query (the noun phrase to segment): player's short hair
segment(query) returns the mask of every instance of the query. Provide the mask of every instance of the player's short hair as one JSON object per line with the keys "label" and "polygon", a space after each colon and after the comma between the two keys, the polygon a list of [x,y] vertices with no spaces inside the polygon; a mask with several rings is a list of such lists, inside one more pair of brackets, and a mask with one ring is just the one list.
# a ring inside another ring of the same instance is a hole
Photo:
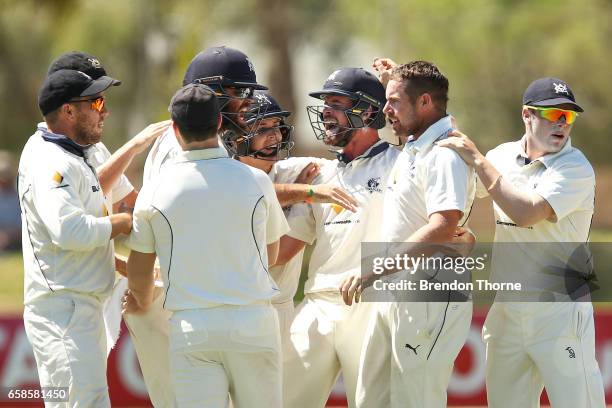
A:
{"label": "player's short hair", "polygon": [[190,83],[177,91],[172,99],[168,110],[181,135],[186,142],[201,141],[216,137],[218,121],[220,116],[219,106],[214,91],[206,85],[194,83]]}
{"label": "player's short hair", "polygon": [[438,108],[445,111],[447,106],[448,98],[449,81],[439,70],[437,66],[432,63],[425,61],[413,61],[406,64],[398,65],[393,68],[391,74],[391,79],[404,83],[403,84],[404,91],[414,102],[421,94],[428,93]]}

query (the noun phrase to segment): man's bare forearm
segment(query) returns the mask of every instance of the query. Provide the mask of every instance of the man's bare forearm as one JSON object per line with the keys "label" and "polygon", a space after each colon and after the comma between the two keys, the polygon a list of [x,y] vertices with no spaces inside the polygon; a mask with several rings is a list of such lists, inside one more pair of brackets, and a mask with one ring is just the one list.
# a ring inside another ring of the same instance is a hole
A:
{"label": "man's bare forearm", "polygon": [[517,188],[510,182],[502,177],[495,167],[485,157],[481,157],[474,162],[474,167],[480,179],[495,202],[512,221],[521,227],[530,226],[545,219],[549,219],[554,217],[554,211],[547,201],[535,193],[527,191],[522,191]]}
{"label": "man's bare forearm", "polygon": [[329,184],[319,184],[315,185],[303,184],[297,184],[275,184],[275,190],[279,201],[282,207],[285,207],[302,202],[329,203],[338,205],[355,213],[359,204],[350,194],[340,187]]}
{"label": "man's bare forearm", "polygon": [[114,153],[111,156],[107,161],[97,168],[97,172],[102,190],[107,194],[111,191],[120,178],[131,163],[138,151],[134,143],[130,141],[121,147]]}
{"label": "man's bare forearm", "polygon": [[136,251],[132,251],[128,259],[127,267],[128,287],[129,289],[140,306],[145,309],[152,303],[154,296],[154,267],[156,254],[142,253]]}
{"label": "man's bare forearm", "polygon": [[304,202],[309,198],[310,185],[306,184],[276,184],[274,185],[277,197],[277,198],[282,207],[287,207],[297,203]]}

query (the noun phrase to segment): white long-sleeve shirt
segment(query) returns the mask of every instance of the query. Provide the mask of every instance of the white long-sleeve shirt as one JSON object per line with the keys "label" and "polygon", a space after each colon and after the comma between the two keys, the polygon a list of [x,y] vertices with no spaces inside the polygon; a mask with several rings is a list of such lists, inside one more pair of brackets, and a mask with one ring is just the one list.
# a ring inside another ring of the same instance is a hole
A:
{"label": "white long-sleeve shirt", "polygon": [[[114,280],[113,247],[110,237],[112,228],[108,215],[109,211],[95,171],[92,165],[86,161],[87,152],[64,136],[52,134],[40,126],[25,145],[20,160],[18,186],[22,215],[23,247],[25,279],[24,298],[26,304],[42,296],[61,290],[67,290],[94,295],[103,298],[109,294]],[[46,141],[44,135],[55,141]]]}

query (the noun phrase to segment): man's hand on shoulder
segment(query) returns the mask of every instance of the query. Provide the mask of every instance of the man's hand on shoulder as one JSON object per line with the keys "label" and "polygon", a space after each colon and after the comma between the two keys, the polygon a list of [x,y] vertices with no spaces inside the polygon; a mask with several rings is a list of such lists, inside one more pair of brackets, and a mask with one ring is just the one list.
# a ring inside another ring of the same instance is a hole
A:
{"label": "man's hand on shoulder", "polygon": [[133,153],[136,155],[141,153],[149,147],[159,136],[165,132],[170,125],[172,121],[170,120],[166,120],[160,122],[154,123],[149,125],[131,139],[129,143],[132,143]]}

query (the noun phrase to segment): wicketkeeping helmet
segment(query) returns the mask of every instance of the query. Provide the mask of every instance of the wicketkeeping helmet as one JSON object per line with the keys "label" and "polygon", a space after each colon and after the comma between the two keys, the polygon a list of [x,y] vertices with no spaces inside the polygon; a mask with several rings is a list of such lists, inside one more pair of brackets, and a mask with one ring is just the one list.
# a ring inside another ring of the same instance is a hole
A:
{"label": "wicketkeeping helmet", "polygon": [[[294,144],[292,137],[294,127],[286,123],[285,119],[292,114],[291,112],[283,110],[279,104],[268,92],[261,90],[256,90],[253,96],[254,101],[251,105],[249,110],[245,115],[248,133],[243,135],[227,133],[222,133],[221,138],[227,150],[235,156],[250,156],[262,159],[275,161],[281,159],[289,157],[289,152],[293,148]],[[281,141],[254,151],[251,144],[253,137],[279,131],[282,137]],[[262,127],[262,120],[270,118],[276,118],[280,119],[280,125],[273,127]],[[269,152],[263,151],[273,148],[273,151]]]}
{"label": "wicketkeeping helmet", "polygon": [[[385,125],[385,117],[383,110],[386,103],[385,90],[380,81],[371,73],[361,68],[342,68],[333,72],[324,83],[322,90],[309,93],[312,97],[324,100],[326,96],[333,95],[345,96],[351,99],[354,103],[350,108],[343,110],[349,124],[345,131],[367,127],[381,130]],[[327,105],[312,105],[307,107],[310,123],[317,138],[321,140],[325,135],[325,122],[323,116],[323,111]],[[363,115],[371,108],[369,116]]]}

